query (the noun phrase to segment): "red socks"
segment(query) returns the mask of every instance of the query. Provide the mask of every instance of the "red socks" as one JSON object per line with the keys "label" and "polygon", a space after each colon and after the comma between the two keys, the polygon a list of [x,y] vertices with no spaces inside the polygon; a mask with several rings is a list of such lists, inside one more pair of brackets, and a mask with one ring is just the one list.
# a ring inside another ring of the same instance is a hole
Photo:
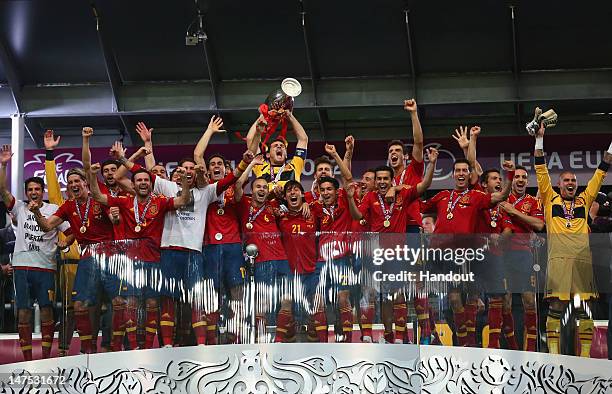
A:
{"label": "red socks", "polygon": [[174,301],[170,298],[162,297],[161,313],[160,322],[160,328],[162,340],[164,345],[173,345],[174,330],[175,322],[175,310]]}
{"label": "red socks", "polygon": [[324,311],[319,311],[314,314],[314,323],[316,334],[318,341],[323,343],[328,341],[328,328],[326,314]]}
{"label": "red socks", "polygon": [[375,310],[375,303],[368,303],[365,307],[361,308],[360,320],[361,326],[362,336],[368,336],[372,339],[372,326],[374,318]]}
{"label": "red socks", "polygon": [[217,325],[220,317],[219,312],[214,312],[207,315],[206,316],[207,327],[206,336],[206,341],[208,345],[213,345],[218,344]]}
{"label": "red socks", "polygon": [[50,320],[42,323],[41,324],[42,348],[42,358],[45,359],[50,357],[51,350],[54,336],[55,326],[55,320]]}
{"label": "red socks", "polygon": [[455,332],[457,339],[458,346],[466,346],[467,342],[467,331],[465,323],[465,309],[462,307],[453,312],[453,317],[455,328]]}
{"label": "red socks", "polygon": [[514,350],[518,350],[518,344],[514,332],[514,321],[513,316],[511,311],[503,313],[503,329],[509,349]]}
{"label": "red socks", "polygon": [[152,349],[153,345],[157,333],[158,319],[158,307],[147,307],[146,310],[145,338],[145,343],[144,345],[145,349]]}
{"label": "red socks", "polygon": [[417,316],[418,323],[420,331],[420,338],[429,339],[431,335],[431,331],[428,300],[427,298],[415,298],[414,303]]}
{"label": "red socks", "polygon": [[476,319],[478,307],[477,306],[477,301],[473,301],[468,301],[464,307],[465,313],[465,325],[467,334],[466,339],[466,346],[476,347]]}
{"label": "red socks", "polygon": [[195,307],[192,307],[192,311],[191,316],[192,325],[197,344],[202,345],[206,344],[207,328],[207,321],[206,316],[203,315],[202,311]]}
{"label": "red socks", "polygon": [[19,340],[20,347],[23,353],[24,359],[26,361],[32,361],[32,329],[30,324],[18,324],[18,328]]}
{"label": "red socks", "polygon": [[349,305],[340,308],[340,318],[342,323],[343,337],[343,342],[348,343],[352,342],[353,320],[353,314],[352,307]]}
{"label": "red socks", "polygon": [[405,339],[406,330],[407,310],[407,305],[405,301],[395,302],[393,306],[393,311],[395,327],[395,341],[401,340],[403,343]]}
{"label": "red socks", "polygon": [[83,310],[79,310],[74,312],[75,319],[75,323],[77,331],[78,331],[81,343],[81,351],[87,354],[92,353],[92,331],[88,308]]}
{"label": "red socks", "polygon": [[531,351],[536,351],[537,338],[538,334],[537,329],[537,317],[535,309],[525,309],[524,314],[524,350]]}

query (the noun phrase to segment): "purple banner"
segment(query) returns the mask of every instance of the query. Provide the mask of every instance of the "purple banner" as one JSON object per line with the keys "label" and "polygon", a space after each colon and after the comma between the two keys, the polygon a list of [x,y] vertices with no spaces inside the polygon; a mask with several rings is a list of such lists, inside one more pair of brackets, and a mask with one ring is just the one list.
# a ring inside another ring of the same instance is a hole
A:
{"label": "purple banner", "polygon": [[[604,150],[610,145],[610,136],[599,134],[591,135],[554,135],[546,137],[545,146],[547,161],[553,184],[556,184],[556,176],[565,170],[571,170],[577,174],[579,185],[584,186],[601,160]],[[500,167],[502,160],[512,160],[518,165],[522,165],[532,171],[533,138],[527,136],[505,137],[481,137],[478,141],[478,158],[483,168]],[[432,189],[452,188],[452,178],[452,162],[457,158],[464,157],[454,139],[426,139],[426,147],[436,147],[440,153]],[[387,153],[387,141],[356,141],[352,170],[356,179],[367,169],[386,163]],[[179,159],[193,155],[193,145],[155,146],[155,155],[157,162],[164,164],[168,172],[175,168]],[[57,175],[63,189],[66,185],[66,174],[69,169],[81,166],[80,147],[55,150]],[[32,176],[44,176],[45,152],[40,150],[25,150],[25,161],[24,178]],[[324,142],[309,143],[308,157],[302,177],[305,188],[309,190],[314,170],[314,159],[324,153]],[[235,164],[239,161],[245,149],[244,144],[209,145],[207,150],[209,154],[220,153]],[[108,158],[108,148],[92,148],[92,162],[102,162]],[[336,146],[341,156],[344,151],[344,142],[335,142]],[[535,175],[531,171],[530,186],[536,186]],[[605,184],[612,185],[612,179],[607,178]],[[293,152],[294,144],[290,144],[289,153]],[[128,155],[135,149],[129,148]],[[407,145],[408,152],[412,146]]]}

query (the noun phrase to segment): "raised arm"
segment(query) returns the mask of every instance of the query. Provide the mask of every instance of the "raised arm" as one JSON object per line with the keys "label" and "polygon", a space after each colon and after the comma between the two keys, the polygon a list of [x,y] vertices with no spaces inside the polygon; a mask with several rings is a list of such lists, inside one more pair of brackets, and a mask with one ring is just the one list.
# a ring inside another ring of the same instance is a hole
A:
{"label": "raised arm", "polygon": [[261,137],[266,125],[266,121],[261,113],[260,115],[251,126],[246,136],[247,148],[248,149],[255,154],[259,153],[259,145],[261,142]]}
{"label": "raised arm", "polygon": [[144,157],[145,167],[147,170],[151,170],[156,164],[156,162],[153,151],[152,134],[153,128],[147,128],[144,122],[139,122],[136,127],[136,131],[142,139],[145,148],[146,148],[151,152]]}
{"label": "raised arm", "polygon": [[112,156],[123,165],[115,172],[114,176],[115,180],[119,182],[123,178],[127,176],[128,171],[131,171],[134,166],[135,162],[149,154],[149,150],[145,147],[142,147],[132,154],[129,159],[126,159],[125,154],[125,149],[120,149],[116,150],[112,149],[111,152]]}
{"label": "raised arm", "polygon": [[356,185],[352,183],[351,184],[347,184],[345,188],[347,194],[347,198],[349,207],[349,210],[353,219],[355,220],[359,220],[363,219],[363,215],[357,206],[354,197],[355,189]]}
{"label": "raised arm", "polygon": [[470,138],[466,157],[470,164],[475,170],[475,174],[479,177],[483,174],[483,170],[480,164],[477,160],[476,150],[477,142],[478,137],[482,129],[478,126],[472,126],[470,129]]}
{"label": "raised arm", "polygon": [[422,162],[424,157],[423,156],[424,141],[422,128],[419,120],[416,100],[412,99],[407,99],[409,100],[404,100],[404,109],[410,113],[411,120],[412,124],[412,133],[413,141],[412,158],[418,162]]}
{"label": "raised arm", "polygon": [[197,164],[201,165],[205,165],[204,155],[207,147],[214,133],[220,132],[223,125],[223,120],[219,117],[213,115],[210,121],[206,130],[198,142],[194,150],[194,158]]}
{"label": "raised arm", "polygon": [[83,127],[82,132],[82,157],[83,167],[86,172],[89,171],[91,164],[91,155],[89,143],[91,136],[93,136],[93,128],[89,127]]}
{"label": "raised arm", "polygon": [[419,196],[423,195],[427,189],[431,186],[439,153],[437,149],[433,148],[428,148],[427,153],[429,164],[426,170],[423,180],[416,185],[417,192]]}
{"label": "raised arm", "polygon": [[346,148],[343,160],[343,162],[350,172],[352,168],[352,159],[354,150],[354,146],[355,142],[354,137],[350,135],[345,138],[345,146]]}
{"label": "raised arm", "polygon": [[33,213],[36,221],[39,226],[43,232],[48,232],[52,230],[61,224],[63,220],[57,216],[53,215],[47,218],[41,213],[37,203],[31,200],[28,205],[28,209]]}
{"label": "raised arm", "polygon": [[504,181],[502,191],[498,192],[491,193],[491,206],[494,206],[499,203],[508,199],[511,189],[512,183],[512,179],[514,175],[514,171],[515,167],[513,162],[509,161],[504,161],[503,166],[504,170],[510,174]]}
{"label": "raised arm", "polygon": [[243,195],[243,189],[244,185],[248,180],[253,167],[257,165],[262,165],[264,162],[262,155],[257,155],[240,175],[234,186],[234,197],[236,202],[240,201]]}
{"label": "raised arm", "polygon": [[297,139],[296,149],[307,149],[308,143],[308,137],[306,132],[295,116],[289,111],[287,111],[287,118],[289,122],[292,126]]}
{"label": "raised arm", "polygon": [[326,144],[325,149],[326,153],[330,155],[336,162],[339,167],[343,180],[345,186],[352,182],[353,179],[350,171],[338,154],[334,145],[330,144]]}
{"label": "raised arm", "polygon": [[96,201],[102,203],[100,204],[108,205],[108,200],[107,195],[101,193],[97,180],[97,174],[100,170],[100,165],[97,163],[92,165],[87,173],[88,182],[92,198]]}
{"label": "raised arm", "polygon": [[552,186],[552,185],[545,160],[543,146],[544,131],[545,129],[542,124],[535,136],[534,159],[538,189],[542,203],[545,204],[551,199],[554,192]]}
{"label": "raised arm", "polygon": [[6,183],[6,179],[7,165],[11,160],[12,156],[11,145],[3,145],[0,154],[0,192],[2,200],[7,207],[14,201],[14,197],[9,191]]}
{"label": "raised arm", "polygon": [[52,130],[47,130],[44,135],[44,144],[46,152],[45,167],[45,177],[48,193],[48,198],[50,203],[60,206],[64,201],[56,171],[56,164],[54,160],[54,150],[59,144],[61,137],[58,135],[56,139]]}
{"label": "raised arm", "polygon": [[[176,197],[174,197],[173,204],[175,209],[178,209],[189,204],[191,199],[191,193],[181,193]],[[180,176],[182,190],[189,190],[190,186],[189,185],[189,180],[187,179],[186,172],[182,167],[177,167],[176,171]]]}

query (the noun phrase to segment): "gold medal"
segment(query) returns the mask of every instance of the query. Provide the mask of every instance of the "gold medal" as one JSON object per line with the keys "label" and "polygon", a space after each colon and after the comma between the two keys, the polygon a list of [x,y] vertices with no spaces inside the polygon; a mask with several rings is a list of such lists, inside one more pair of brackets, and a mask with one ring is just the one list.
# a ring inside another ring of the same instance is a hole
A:
{"label": "gold medal", "polygon": [[389,220],[385,220],[383,223],[383,226],[386,228],[390,227],[391,224]]}
{"label": "gold medal", "polygon": [[137,232],[140,232],[142,229],[140,225],[136,225],[134,229],[136,233]]}
{"label": "gold medal", "polygon": [[79,233],[85,233],[87,231],[87,227],[83,225],[84,226],[81,226],[79,231],[81,232]]}
{"label": "gold medal", "polygon": [[253,224],[251,222],[247,222],[245,226],[248,230],[252,230],[253,228]]}
{"label": "gold medal", "polygon": [[449,212],[446,217],[447,217],[448,220],[452,220],[453,218],[453,213],[451,212]]}
{"label": "gold medal", "polygon": [[496,228],[497,226],[497,225],[496,221],[492,220],[490,223],[490,224],[492,228]]}
{"label": "gold medal", "polygon": [[222,240],[223,236],[221,233],[216,233],[215,235],[215,239],[218,241]]}
{"label": "gold medal", "polygon": [[224,215],[224,210],[223,208],[219,208],[217,211],[217,214],[221,216]]}
{"label": "gold medal", "polygon": [[359,223],[361,226],[365,226],[367,223],[368,222],[364,219],[361,219],[359,222]]}

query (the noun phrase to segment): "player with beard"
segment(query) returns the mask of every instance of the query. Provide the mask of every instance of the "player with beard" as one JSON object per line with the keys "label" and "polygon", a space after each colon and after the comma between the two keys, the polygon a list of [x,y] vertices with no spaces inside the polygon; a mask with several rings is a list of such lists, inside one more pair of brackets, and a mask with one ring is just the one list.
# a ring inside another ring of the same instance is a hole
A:
{"label": "player with beard", "polygon": [[[272,141],[266,155],[267,162],[263,165],[254,167],[253,171],[256,177],[263,177],[268,181],[270,190],[274,190],[275,195],[280,199],[282,196],[284,183],[288,180],[295,180],[300,181],[301,175],[307,155],[308,137],[304,129],[295,117],[290,111],[285,111],[286,116],[293,129],[297,139],[296,149],[293,158],[287,163],[287,148],[288,144],[286,140],[279,138]],[[248,149],[254,154],[257,154],[265,125],[265,121],[261,115],[251,127],[246,137]]]}
{"label": "player with beard", "polygon": [[[161,195],[152,193],[151,173],[143,169],[133,172],[132,179],[135,190],[135,196],[115,196],[103,194],[95,181],[99,165],[95,164],[91,166],[90,181],[92,197],[103,205],[119,207],[121,220],[125,225],[126,239],[136,240],[135,244],[128,245],[126,255],[130,257],[134,263],[132,277],[125,279],[128,283],[128,294],[127,312],[121,313],[126,310],[114,311],[113,320],[125,325],[125,329],[131,349],[137,349],[136,331],[138,296],[142,296],[146,303],[146,327],[145,348],[151,348],[157,332],[158,320],[157,283],[153,283],[159,279],[160,244],[164,222],[164,216],[167,212],[179,209],[189,203],[190,194],[184,193],[174,198],[167,198]],[[123,342],[123,330],[113,330],[113,351],[119,351]],[[180,175],[183,190],[188,188],[187,179],[183,171]]]}
{"label": "player with beard", "polygon": [[[505,190],[488,194],[478,190],[470,189],[470,178],[472,169],[467,159],[456,159],[453,165],[453,177],[455,184],[454,190],[444,190],[422,204],[421,209],[423,213],[435,213],[437,217],[436,225],[431,244],[432,247],[449,246],[455,235],[463,236],[476,233],[478,229],[478,224],[484,211],[496,206],[500,202],[506,199],[510,190],[509,186]],[[464,308],[460,290],[454,287],[449,293],[449,300],[453,313],[457,341],[460,346],[470,345],[475,346],[476,339],[475,332],[475,318],[477,310],[477,301],[473,296],[468,300],[469,306],[467,312]],[[466,322],[470,325],[469,336]]]}
{"label": "player with beard", "polygon": [[546,322],[547,342],[550,353],[559,354],[561,342],[565,339],[560,337],[560,319],[573,297],[577,295],[582,301],[578,312],[579,323],[578,332],[580,340],[580,356],[589,358],[593,331],[593,321],[585,309],[590,299],[598,297],[594,286],[593,269],[589,244],[588,212],[599,191],[612,160],[612,143],[605,155],[583,193],[577,194],[577,184],[576,175],[569,171],[563,171],[558,178],[559,193],[553,190],[543,151],[544,124],[536,134],[534,158],[537,180],[545,217],[548,242],[548,260],[546,284],[546,297],[549,301],[549,310]]}
{"label": "player with beard", "polygon": [[[310,203],[314,201],[319,200],[320,196],[318,186],[318,180],[322,177],[330,177],[334,178],[334,164],[326,154],[315,159],[314,164],[314,175],[313,173],[314,180],[311,187],[311,190],[304,194],[304,198],[307,203]],[[346,148],[343,160],[346,167],[350,170],[354,147],[354,140],[353,136],[346,136],[345,141]]]}
{"label": "player with beard", "polygon": [[[370,231],[386,234],[380,239],[381,249],[387,243],[392,248],[396,245],[404,245],[406,227],[411,215],[410,204],[424,193],[431,184],[438,155],[438,150],[431,148],[428,152],[430,164],[422,181],[415,186],[399,185],[393,187],[393,169],[387,166],[382,166],[375,169],[376,184],[377,189],[367,194],[358,208],[353,199],[354,187],[349,192],[349,205],[352,216],[355,220],[361,220],[365,217],[369,218]],[[405,338],[406,322],[406,301],[402,289],[395,284],[382,283],[383,292],[389,292],[389,296],[393,295],[393,303],[389,302],[387,297],[383,297],[383,322],[385,326],[385,341],[392,343],[403,343]],[[394,262],[386,261],[384,268],[399,271],[399,265]],[[393,322],[395,322],[395,336],[393,336]]]}
{"label": "player with beard", "polygon": [[88,310],[89,306],[97,304],[97,289],[101,282],[107,294],[113,301],[113,305],[124,305],[124,300],[119,293],[121,289],[117,277],[109,274],[101,276],[99,258],[104,256],[107,245],[112,239],[112,225],[105,211],[101,205],[90,197],[85,173],[80,169],[70,169],[67,176],[68,187],[73,198],[63,203],[55,213],[48,217],[44,216],[37,205],[32,203],[28,207],[35,217],[38,224],[43,231],[48,232],[66,222],[70,223],[71,230],[80,246],[82,251],[77,270],[73,292],[75,322],[81,341],[81,350],[85,353],[92,353],[92,328]]}
{"label": "player with beard", "polygon": [[[245,152],[243,159],[234,172],[219,181],[201,188],[197,187],[196,172],[202,173],[203,168],[197,165],[194,159],[186,158],[179,161],[179,166],[184,170],[189,185],[190,203],[175,212],[166,212],[161,244],[161,273],[163,278],[161,308],[161,336],[166,347],[171,347],[174,342],[175,308],[174,299],[188,302],[192,307],[192,324],[205,325],[204,310],[210,307],[206,302],[208,294],[201,288],[204,266],[202,250],[208,206],[211,202],[216,201],[223,192],[232,185],[247,167],[253,158],[253,154]],[[174,182],[152,176],[154,192],[169,197],[175,197],[186,191]],[[142,168],[122,156],[119,160],[128,170],[135,172]],[[139,149],[139,156],[145,155],[148,151],[144,147]]]}
{"label": "player with beard", "polygon": [[[277,220],[282,236],[282,240],[288,259],[292,274],[299,279],[290,281],[297,288],[292,290],[292,294],[296,294],[300,304],[293,306],[298,310],[305,310],[309,318],[309,341],[327,342],[327,323],[324,309],[323,290],[319,285],[320,281],[320,269],[317,269],[316,226],[315,218],[311,216],[305,217],[302,210],[304,189],[298,181],[289,180],[284,186],[287,211],[279,214]],[[288,297],[282,300],[277,322],[277,331],[276,342],[295,342],[295,322],[292,309],[292,299]]]}
{"label": "player with beard", "polygon": [[34,217],[28,209],[28,205],[36,206],[46,217],[53,214],[59,209],[57,205],[44,203],[42,199],[44,190],[44,181],[38,177],[29,178],[24,183],[26,196],[29,202],[19,201],[7,190],[6,181],[6,168],[12,157],[11,145],[4,145],[0,154],[0,194],[8,210],[12,212],[17,221],[16,242],[11,263],[14,271],[15,301],[17,311],[19,340],[24,359],[28,361],[32,360],[32,329],[31,325],[33,304],[35,299],[40,308],[42,343],[42,358],[49,358],[53,340],[55,325],[53,317],[53,304],[54,300],[57,244],[63,248],[74,241],[74,235],[68,235],[65,241],[58,243],[58,233],[68,231],[69,227],[66,223],[49,232],[45,232],[40,229]]}
{"label": "player with beard", "polygon": [[[486,255],[486,262],[473,267],[474,271],[482,267],[477,274],[480,280],[480,287],[485,290],[489,304],[488,313],[489,333],[488,348],[500,348],[499,340],[502,332],[502,325],[510,327],[515,325],[510,322],[512,315],[503,316],[502,311],[506,285],[504,271],[502,241],[511,234],[512,221],[498,205],[484,211],[477,229],[478,234],[486,235],[486,240],[489,245]],[[502,178],[499,169],[489,169],[482,174],[480,186],[484,192],[490,194],[497,192],[502,192]],[[506,339],[511,349],[518,349],[517,342],[513,331],[505,330]],[[510,189],[511,181],[514,177],[514,164],[510,162],[504,162],[504,168],[508,173],[510,181],[506,183],[505,187]],[[469,321],[466,317],[466,326],[470,334],[473,327],[475,332],[475,316],[472,324],[471,313],[466,312],[466,316],[470,314]],[[467,304],[465,310],[474,307],[477,311],[477,304],[473,306]]]}
{"label": "player with beard", "polygon": [[[237,182],[235,190],[235,198],[241,223],[241,232],[244,238],[244,245],[253,244],[258,247],[258,254],[255,260],[255,280],[258,287],[257,292],[268,297],[284,296],[284,294],[272,294],[273,289],[284,289],[291,272],[276,219],[279,204],[275,201],[268,201],[269,191],[267,177],[258,177],[251,181],[252,196],[243,196],[242,186],[247,177],[244,177]],[[262,341],[265,335],[266,320],[270,320],[268,315],[276,313],[277,305],[271,305],[271,311],[264,306],[271,303],[258,302],[256,309],[256,330],[258,340]]]}
{"label": "player with beard", "polygon": [[[499,204],[500,208],[509,215],[513,223],[511,227],[513,234],[509,248],[505,253],[505,259],[506,279],[513,292],[521,291],[524,313],[524,333],[523,350],[536,351],[537,340],[538,336],[535,291],[533,284],[533,271],[532,266],[534,258],[531,248],[531,240],[534,235],[534,231],[542,231],[545,227],[543,213],[536,198],[526,193],[528,183],[528,173],[525,167],[517,166],[512,183],[512,190],[508,200]],[[514,332],[514,326],[512,316],[512,300],[511,295],[505,299],[503,310],[504,322],[504,333]]]}

